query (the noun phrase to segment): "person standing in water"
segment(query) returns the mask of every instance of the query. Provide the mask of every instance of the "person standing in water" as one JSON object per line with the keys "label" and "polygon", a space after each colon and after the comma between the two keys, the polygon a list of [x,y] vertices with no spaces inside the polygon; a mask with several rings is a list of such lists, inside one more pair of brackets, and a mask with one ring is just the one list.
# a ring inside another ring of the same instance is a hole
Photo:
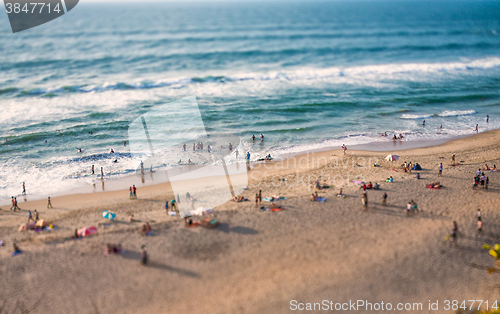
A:
{"label": "person standing in water", "polygon": [[486,119],[486,123],[490,122],[489,121],[489,115],[487,115]]}
{"label": "person standing in water", "polygon": [[255,139],[255,135],[252,135],[252,140],[254,143]]}
{"label": "person standing in water", "polygon": [[425,126],[425,120],[423,120],[422,125]]}
{"label": "person standing in water", "polygon": [[476,124],[475,129],[474,131],[478,133],[478,124]]}
{"label": "person standing in water", "polygon": [[263,143],[264,140],[264,135],[262,134],[260,134],[260,138]]}
{"label": "person standing in water", "polygon": [[92,165],[91,170],[91,174],[94,175],[95,173],[94,165]]}
{"label": "person standing in water", "polygon": [[104,177],[103,168],[102,166],[100,170],[101,170],[101,179],[102,181]]}

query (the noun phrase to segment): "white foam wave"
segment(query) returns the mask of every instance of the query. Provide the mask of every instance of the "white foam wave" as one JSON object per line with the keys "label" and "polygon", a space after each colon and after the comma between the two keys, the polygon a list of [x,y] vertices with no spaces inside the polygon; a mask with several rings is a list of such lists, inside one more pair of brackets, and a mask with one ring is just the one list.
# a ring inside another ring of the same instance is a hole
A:
{"label": "white foam wave", "polygon": [[449,117],[467,115],[471,115],[476,113],[476,111],[474,110],[453,110],[449,111],[444,111],[439,114],[438,115],[438,116],[445,117]]}
{"label": "white foam wave", "polygon": [[403,119],[424,119],[429,118],[433,116],[433,114],[402,114],[401,117]]}

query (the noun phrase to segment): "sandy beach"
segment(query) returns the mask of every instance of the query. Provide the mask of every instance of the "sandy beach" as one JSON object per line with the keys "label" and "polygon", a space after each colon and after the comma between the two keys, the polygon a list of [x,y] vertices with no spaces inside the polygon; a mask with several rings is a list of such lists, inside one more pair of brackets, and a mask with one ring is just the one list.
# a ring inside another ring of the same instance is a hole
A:
{"label": "sandy beach", "polygon": [[[452,309],[446,310],[446,300],[488,300],[490,305],[500,298],[499,273],[488,274],[487,269],[494,266],[494,260],[481,245],[500,243],[499,223],[500,173],[487,171],[489,188],[472,190],[474,173],[486,164],[500,166],[500,129],[430,147],[387,152],[348,149],[345,155],[338,150],[296,156],[290,159],[256,165],[249,173],[248,189],[242,193],[249,201],[238,203],[231,200],[213,209],[219,224],[216,229],[186,228],[181,217],[165,215],[165,202],[174,198],[168,183],[138,188],[138,200],[129,200],[128,190],[62,196],[52,198],[53,209],[46,209],[46,200],[19,203],[21,211],[11,211],[9,206],[1,206],[0,215],[0,306],[8,314],[30,309],[35,313],[292,313],[294,304],[321,303],[324,299],[334,304],[360,300],[373,303],[422,304],[422,308],[410,308],[409,313],[453,313]],[[38,209],[41,218],[52,222],[58,228],[50,231],[18,231],[18,226],[28,221],[28,210]],[[260,189],[263,196],[282,195],[288,199],[275,202],[286,209],[278,212],[264,211],[254,205],[254,196]],[[368,207],[362,207],[360,186],[351,181],[379,183],[381,190],[368,190]],[[76,239],[70,238],[76,228],[94,225],[99,229],[95,235]],[[331,186],[316,192],[327,202],[310,202],[316,179]],[[106,243],[121,243],[125,253],[108,255],[103,253]],[[406,161],[420,164],[424,170],[405,174],[400,165]],[[458,221],[459,235],[455,246],[444,239],[452,232],[453,221]],[[150,260],[147,266],[140,265],[140,245],[146,245]],[[141,236],[138,229],[148,220],[156,235]],[[405,206],[412,199],[418,204],[419,213],[408,217]],[[112,223],[99,216],[104,209],[118,214]],[[483,231],[477,232],[477,208],[482,210]],[[424,185],[438,180],[443,187],[438,190],[427,189]],[[24,253],[11,257],[13,242],[17,243]],[[393,163],[383,159],[388,153],[400,156]],[[459,166],[450,167],[450,158],[454,152]],[[352,312],[381,312],[362,307]],[[437,177],[439,163],[444,165],[442,177]],[[387,205],[380,204],[385,191],[388,195]],[[429,310],[429,304],[437,301],[438,310]],[[346,198],[335,197],[341,187]],[[134,214],[135,222],[128,223],[129,214]],[[394,183],[384,182],[392,175]]]}

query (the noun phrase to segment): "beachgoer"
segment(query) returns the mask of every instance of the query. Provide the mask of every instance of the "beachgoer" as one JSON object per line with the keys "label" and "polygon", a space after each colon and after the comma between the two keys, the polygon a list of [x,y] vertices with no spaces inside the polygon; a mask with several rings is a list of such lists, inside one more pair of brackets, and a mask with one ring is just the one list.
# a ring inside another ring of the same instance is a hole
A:
{"label": "beachgoer", "polygon": [[255,141],[255,135],[252,135],[252,141]]}
{"label": "beachgoer", "polygon": [[197,144],[193,143],[193,151],[196,151],[196,145]]}
{"label": "beachgoer", "polygon": [[407,216],[409,216],[411,212],[413,205],[411,201],[407,204]]}
{"label": "beachgoer", "polygon": [[339,196],[343,195],[342,192],[342,188],[339,188],[339,193],[336,195]]}
{"label": "beachgoer", "polygon": [[361,199],[362,201],[363,206],[366,207],[367,207],[368,199],[367,200],[367,195],[366,191],[363,191]]}
{"label": "beachgoer", "polygon": [[372,189],[373,187],[372,183],[370,181],[367,187],[367,189]]}
{"label": "beachgoer", "polygon": [[263,203],[262,202],[262,190],[259,190],[258,196],[259,198],[259,204]]}
{"label": "beachgoer", "polygon": [[250,159],[250,152],[247,152],[246,157],[247,161],[251,160]]}
{"label": "beachgoer", "polygon": [[94,169],[94,165],[92,165],[91,168],[91,173],[93,176],[95,172]]}
{"label": "beachgoer", "polygon": [[422,125],[425,126],[425,120],[423,120]]}
{"label": "beachgoer", "polygon": [[385,205],[387,204],[387,196],[388,196],[386,192],[385,191],[382,197],[382,204]]}
{"label": "beachgoer", "polygon": [[173,199],[171,201],[171,205],[173,210],[178,211],[176,201],[177,200]]}
{"label": "beachgoer", "polygon": [[345,156],[346,154],[346,152],[347,148],[345,144],[342,145],[343,153]]}
{"label": "beachgoer", "polygon": [[100,171],[101,173],[101,181],[104,177],[103,168],[102,166],[100,170],[102,171]]}
{"label": "beachgoer", "polygon": [[16,209],[21,210],[18,205],[17,198],[18,197],[14,197],[14,212]]}
{"label": "beachgoer", "polygon": [[312,201],[316,201],[316,197],[314,193],[311,195],[310,201],[311,200]]}
{"label": "beachgoer", "polygon": [[48,207],[53,208],[51,202],[50,195],[47,200],[47,208],[50,208]]}
{"label": "beachgoer", "polygon": [[183,151],[186,151],[186,146],[187,146],[184,142],[183,147]]}
{"label": "beachgoer", "polygon": [[142,245],[141,248],[141,262],[143,265],[147,265],[148,261],[149,257],[148,259],[148,253],[147,253],[145,245]]}
{"label": "beachgoer", "polygon": [[39,214],[35,208],[34,213],[34,221],[35,223],[38,222],[39,218]]}
{"label": "beachgoer", "polygon": [[238,149],[237,148],[235,151],[235,157],[237,160],[239,153]]}
{"label": "beachgoer", "polygon": [[415,179],[420,179],[420,175],[418,172],[415,177],[417,178]]}
{"label": "beachgoer", "polygon": [[129,199],[132,199],[133,197],[133,193],[131,185],[129,188]]}
{"label": "beachgoer", "polygon": [[18,254],[22,253],[21,249],[19,248],[15,242],[13,244],[13,252],[14,254]]}
{"label": "beachgoer", "polygon": [[487,115],[486,122],[487,124],[489,121],[489,115]]}
{"label": "beachgoer", "polygon": [[228,147],[229,151],[232,151],[233,147],[231,143],[230,142]]}
{"label": "beachgoer", "polygon": [[486,177],[485,184],[485,189],[487,190],[488,189],[489,181],[489,177]]}
{"label": "beachgoer", "polygon": [[128,221],[129,219],[129,223],[132,223],[134,220],[134,215],[132,214],[130,215]]}
{"label": "beachgoer", "polygon": [[188,160],[188,164],[192,164],[192,162],[189,158]]}
{"label": "beachgoer", "polygon": [[478,133],[478,125],[477,123],[474,131]]}
{"label": "beachgoer", "polygon": [[454,166],[455,164],[455,158],[456,154],[454,152],[451,157],[451,165]]}
{"label": "beachgoer", "polygon": [[441,162],[438,168],[439,169],[438,176],[439,177],[443,176],[442,175],[443,166]]}
{"label": "beachgoer", "polygon": [[483,219],[480,217],[482,217],[482,213],[480,209],[478,209],[477,212],[478,221],[479,220]]}
{"label": "beachgoer", "polygon": [[33,219],[31,210],[29,210],[28,215],[28,224],[31,220],[35,221]]}
{"label": "beachgoer", "polygon": [[22,194],[25,195],[26,193],[25,181],[24,183],[23,181],[22,186]]}
{"label": "beachgoer", "polygon": [[478,229],[478,233],[481,233],[482,231],[482,221],[480,220],[479,219],[477,223]]}
{"label": "beachgoer", "polygon": [[264,140],[264,135],[262,134],[260,134],[260,138],[263,143]]}
{"label": "beachgoer", "polygon": [[14,210],[15,212],[15,205],[14,196],[12,196],[11,199],[12,205],[10,209],[10,210]]}
{"label": "beachgoer", "polygon": [[478,171],[476,173],[477,176],[480,176],[482,172],[481,173],[481,169],[478,169]]}
{"label": "beachgoer", "polygon": [[124,141],[123,143],[125,148],[126,147],[126,143],[128,142]]}
{"label": "beachgoer", "polygon": [[482,175],[480,177],[480,185],[483,186],[484,189],[485,181],[485,176],[483,172]]}
{"label": "beachgoer", "polygon": [[255,206],[257,207],[259,204],[259,197],[258,193],[256,193],[255,198]]}
{"label": "beachgoer", "polygon": [[144,174],[144,165],[142,161],[140,163],[141,174]]}
{"label": "beachgoer", "polygon": [[483,168],[483,170],[490,170],[490,169],[486,163]]}
{"label": "beachgoer", "polygon": [[380,189],[380,185],[377,183],[376,182],[373,188],[376,190],[379,190]]}
{"label": "beachgoer", "polygon": [[133,198],[136,199],[137,199],[137,189],[134,184],[132,187]]}

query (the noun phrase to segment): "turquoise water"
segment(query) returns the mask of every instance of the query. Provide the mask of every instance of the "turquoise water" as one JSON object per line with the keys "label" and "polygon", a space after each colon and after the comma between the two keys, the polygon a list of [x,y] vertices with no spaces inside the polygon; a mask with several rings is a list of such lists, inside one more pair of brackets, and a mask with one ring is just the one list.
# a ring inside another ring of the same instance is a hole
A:
{"label": "turquoise water", "polygon": [[[214,135],[230,134],[242,138],[243,151],[250,150],[253,161],[270,153],[275,156],[319,148],[388,141],[379,135],[384,132],[403,134],[406,141],[433,140],[472,134],[472,128],[478,123],[480,132],[500,126],[500,3],[495,1],[338,1],[153,3],[133,4],[81,3],[68,14],[42,26],[15,34],[11,33],[6,14],[0,14],[0,137],[0,202],[21,193],[21,182],[26,181],[30,196],[40,197],[90,184],[97,178],[89,173],[91,164],[106,168],[106,178],[113,179],[133,172],[137,165],[123,141],[128,141],[128,129],[132,121],[165,104],[192,95],[196,96],[206,131]],[[267,137],[263,145],[252,145],[250,137],[262,133]],[[187,132],[189,126],[180,123],[174,126],[179,133]],[[107,154],[112,147],[118,153]],[[167,162],[163,167],[175,166]]]}

